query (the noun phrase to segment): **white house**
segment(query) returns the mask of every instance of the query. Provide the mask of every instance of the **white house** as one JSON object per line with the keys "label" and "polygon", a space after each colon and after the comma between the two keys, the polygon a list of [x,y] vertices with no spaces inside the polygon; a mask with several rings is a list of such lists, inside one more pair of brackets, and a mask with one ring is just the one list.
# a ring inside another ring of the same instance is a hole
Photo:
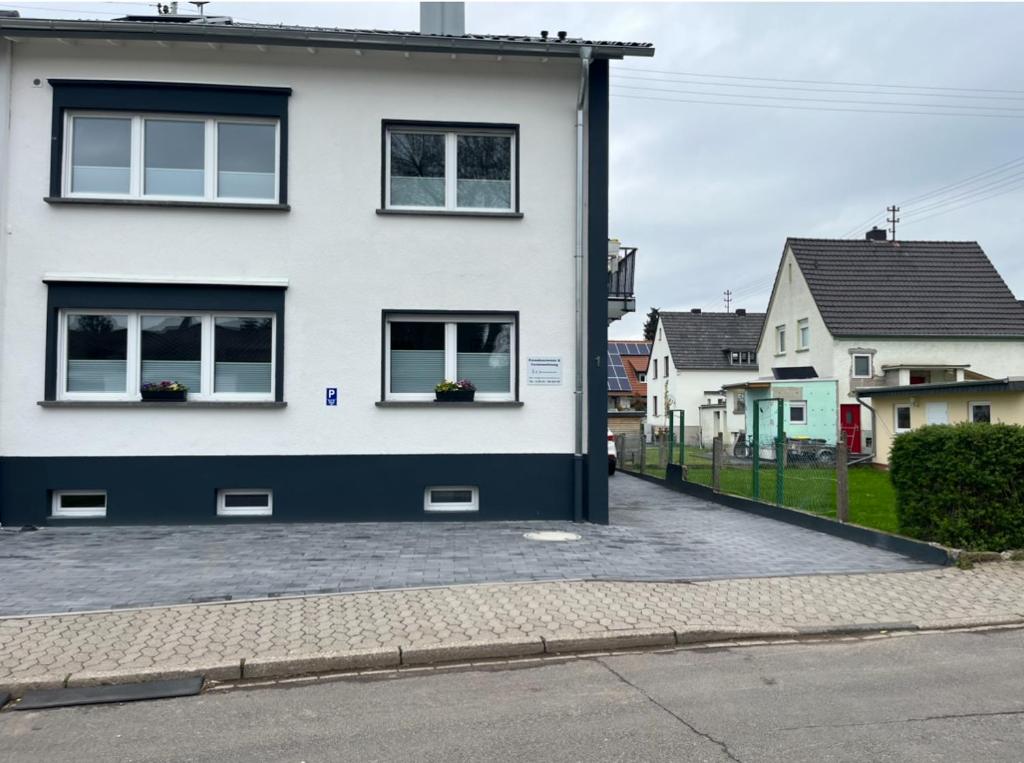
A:
{"label": "white house", "polygon": [[[764,313],[749,313],[742,309],[724,313],[704,312],[696,308],[688,312],[660,312],[647,373],[647,419],[649,427],[660,428],[668,426],[667,410],[683,411],[686,442],[707,444],[719,432],[725,433],[728,442],[745,427],[743,411],[725,407],[723,387],[728,384],[747,381],[757,373],[756,349]],[[679,415],[675,414],[675,427],[679,426]]]}
{"label": "white house", "polygon": [[[606,429],[608,94],[609,59],[653,54],[650,45],[545,37],[467,35],[456,25],[406,33],[257,25],[217,17],[135,16],[103,22],[21,18],[0,16],[0,283],[0,523],[96,519],[111,522],[216,522],[239,516],[310,520],[579,518],[607,522]],[[466,377],[477,385],[474,402],[435,403],[434,384]],[[165,379],[188,386],[185,402],[144,402],[141,385]]]}
{"label": "white house", "polygon": [[864,240],[788,239],[784,248],[758,348],[759,376],[770,379],[835,378],[838,382],[836,422],[853,453],[873,452],[872,426],[894,431],[893,411],[872,406],[870,398],[857,399],[857,391],[876,386],[942,383],[1019,375],[1024,368],[1024,311],[977,242],[886,241],[885,232],[875,229]]}

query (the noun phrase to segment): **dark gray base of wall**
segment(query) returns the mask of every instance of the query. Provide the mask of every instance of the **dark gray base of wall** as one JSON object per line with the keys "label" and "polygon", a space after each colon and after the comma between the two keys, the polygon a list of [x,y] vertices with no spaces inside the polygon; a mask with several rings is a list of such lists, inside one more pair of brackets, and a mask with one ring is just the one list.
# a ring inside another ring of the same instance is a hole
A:
{"label": "dark gray base of wall", "polygon": [[715,492],[707,486],[682,480],[682,468],[678,465],[668,464],[666,479],[624,470],[626,474],[705,500],[760,516],[813,530],[881,549],[897,553],[928,564],[947,565],[953,563],[949,552],[940,546],[856,525],[842,523],[835,520],[795,509],[777,506],[741,497]]}
{"label": "dark gray base of wall", "polygon": [[[226,488],[273,489],[273,516],[258,521],[391,521],[572,520],[573,456],[569,454],[437,454],[429,455],[92,457],[0,458],[0,522],[4,525],[40,525],[55,521],[50,517],[52,490],[107,490],[107,516],[105,520],[68,520],[77,523],[193,523],[238,521],[216,516],[216,490]],[[478,513],[440,514],[424,512],[424,491],[428,486],[478,486],[480,508]],[[586,516],[608,516],[606,505]]]}

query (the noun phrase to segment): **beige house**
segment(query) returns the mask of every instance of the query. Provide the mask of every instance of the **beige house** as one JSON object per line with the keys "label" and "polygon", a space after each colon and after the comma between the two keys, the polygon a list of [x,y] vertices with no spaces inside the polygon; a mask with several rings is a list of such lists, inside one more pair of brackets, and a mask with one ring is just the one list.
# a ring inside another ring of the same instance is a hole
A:
{"label": "beige house", "polygon": [[870,395],[875,414],[876,463],[888,465],[893,440],[900,434],[931,424],[955,424],[965,422],[1024,424],[1024,376],[1005,379],[879,387],[861,391],[858,395],[862,399]]}

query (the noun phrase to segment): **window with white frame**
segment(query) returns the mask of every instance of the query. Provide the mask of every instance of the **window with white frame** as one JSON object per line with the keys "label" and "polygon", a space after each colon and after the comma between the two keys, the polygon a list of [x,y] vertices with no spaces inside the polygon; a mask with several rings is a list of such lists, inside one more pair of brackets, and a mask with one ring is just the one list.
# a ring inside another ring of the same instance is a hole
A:
{"label": "window with white frame", "polygon": [[775,327],[775,346],[777,354],[784,354],[786,351],[786,330],[785,325],[780,325]]}
{"label": "window with white frame", "polygon": [[475,512],[479,510],[479,488],[466,486],[456,487],[430,487],[425,490],[424,506],[425,512]]}
{"label": "window with white frame", "polygon": [[217,515],[222,516],[272,516],[272,491],[265,489],[220,489],[217,494]]}
{"label": "window with white frame", "polygon": [[120,112],[69,112],[65,114],[64,181],[63,196],[118,199],[183,200],[235,203],[277,203],[279,199],[280,130],[278,119],[126,113]]}
{"label": "window with white frame", "polygon": [[854,354],[852,357],[852,376],[855,378],[869,378],[873,375],[872,370],[872,356],[869,354]]}
{"label": "window with white frame", "polygon": [[266,313],[243,313],[148,311],[78,310],[68,309],[61,312],[59,327],[58,390],[62,399],[137,400],[142,385],[164,381],[177,382],[187,387],[189,398],[203,400],[272,400],[274,396],[275,358],[275,317]]}
{"label": "window with white frame", "polygon": [[646,381],[646,374],[640,371],[637,375],[637,379],[639,383],[645,383]]}
{"label": "window with white frame", "polygon": [[515,363],[516,325],[514,316],[507,314],[459,314],[393,313],[387,315],[385,326],[385,400],[434,400],[434,388],[440,382],[446,380],[470,381],[476,390],[476,401],[514,401],[516,392]]}
{"label": "window with white frame", "polygon": [[98,490],[62,490],[53,492],[51,514],[55,517],[78,518],[106,517],[107,497],[106,491]]}
{"label": "window with white frame", "polygon": [[894,408],[894,429],[896,433],[907,432],[911,430],[911,406],[907,405],[896,405]]}
{"label": "window with white frame", "polygon": [[803,425],[807,424],[807,405],[806,401],[793,401],[788,404],[788,419],[790,424],[799,425]]}
{"label": "window with white frame", "polygon": [[653,360],[653,372],[652,379],[658,379],[658,361],[655,357]]}
{"label": "window with white frame", "polygon": [[514,127],[482,126],[448,127],[444,125],[395,124],[385,127],[385,206],[389,209],[494,211],[513,212],[516,207],[516,168],[517,135]]}
{"label": "window with white frame", "polygon": [[810,344],[810,338],[809,319],[798,319],[797,326],[797,331],[798,349],[804,350],[809,348]]}
{"label": "window with white frame", "polygon": [[976,423],[991,423],[991,404],[988,402],[969,402],[970,421]]}

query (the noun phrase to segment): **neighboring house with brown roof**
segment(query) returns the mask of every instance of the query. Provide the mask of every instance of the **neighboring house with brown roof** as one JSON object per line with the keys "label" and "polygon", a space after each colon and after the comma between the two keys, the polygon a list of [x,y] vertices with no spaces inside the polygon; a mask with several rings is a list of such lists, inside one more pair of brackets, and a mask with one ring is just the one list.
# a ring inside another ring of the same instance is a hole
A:
{"label": "neighboring house with brown roof", "polygon": [[856,391],[875,386],[930,384],[1012,376],[1024,372],[1024,310],[977,242],[886,241],[884,231],[875,230],[863,240],[844,240],[787,238],[758,346],[759,377],[781,379],[835,377],[838,381],[837,423],[854,453],[872,451],[875,426],[893,430],[893,411],[875,407],[878,421],[874,422],[870,397],[858,403]]}
{"label": "neighboring house with brown roof", "polygon": [[[749,313],[742,309],[725,313],[706,312],[697,309],[687,312],[660,312],[647,378],[648,386],[647,421],[651,428],[668,426],[667,409],[682,411],[685,417],[684,431],[687,443],[707,445],[717,432],[725,433],[728,445],[736,433],[744,430],[744,415],[725,408],[723,387],[728,384],[746,381],[757,374],[757,345],[764,317],[764,313]],[[678,413],[675,420],[678,427]]]}
{"label": "neighboring house with brown roof", "polygon": [[608,428],[615,434],[641,434],[646,408],[647,385],[646,380],[651,344],[644,340],[609,340],[607,357],[608,391]]}

